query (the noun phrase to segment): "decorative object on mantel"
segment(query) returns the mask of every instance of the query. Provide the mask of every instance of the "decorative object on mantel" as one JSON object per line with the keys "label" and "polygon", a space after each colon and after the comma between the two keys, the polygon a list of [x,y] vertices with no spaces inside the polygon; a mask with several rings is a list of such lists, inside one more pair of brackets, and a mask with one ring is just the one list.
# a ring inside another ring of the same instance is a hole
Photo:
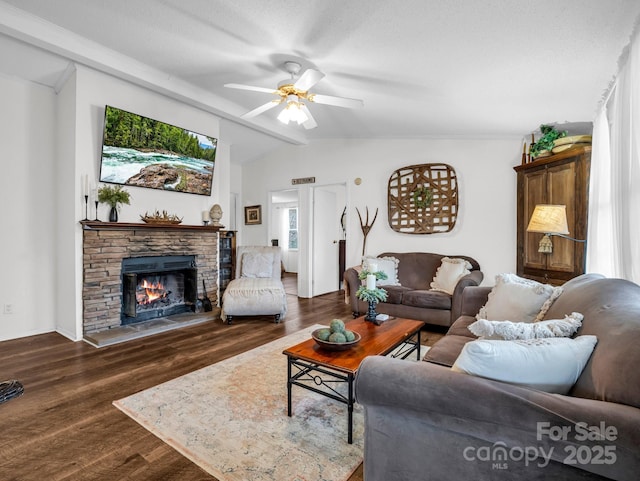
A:
{"label": "decorative object on mantel", "polygon": [[85,216],[84,221],[88,221],[89,220],[88,215],[88,210],[89,192],[89,188],[88,175],[84,175],[83,177],[83,181],[82,190],[84,198],[85,204]]}
{"label": "decorative object on mantel", "polygon": [[150,215],[147,211],[144,216],[142,215],[140,216],[142,220],[146,223],[153,224],[180,224],[183,219],[174,214],[168,214],[166,210],[163,210],[161,214],[157,209],[154,213]]}
{"label": "decorative object on mantel", "polygon": [[255,205],[253,206],[245,206],[245,225],[257,225],[262,223],[261,218],[261,205]]}
{"label": "decorative object on mantel", "polygon": [[211,221],[213,226],[223,228],[225,227],[219,223],[223,215],[223,211],[220,205],[218,204],[214,204],[211,208],[209,212],[209,217]]}
{"label": "decorative object on mantel", "polygon": [[401,168],[393,172],[388,182],[388,221],[391,228],[397,232],[413,234],[427,234],[447,232],[452,230],[457,219],[458,205],[457,177],[454,169],[446,164],[434,164],[413,165]]}
{"label": "decorative object on mantel", "polygon": [[98,217],[98,207],[99,203],[98,196],[98,191],[96,187],[92,187],[91,191],[91,195],[95,202],[95,217],[94,222],[100,222],[99,218]]}
{"label": "decorative object on mantel", "polygon": [[387,299],[387,291],[376,286],[377,280],[383,280],[388,278],[384,271],[378,271],[376,264],[369,262],[367,269],[364,269],[358,274],[359,280],[367,281],[357,289],[356,296],[359,299],[368,303],[368,311],[364,321],[372,322],[378,326],[381,322],[377,318],[375,307],[378,302],[385,302]]}
{"label": "decorative object on mantel", "polygon": [[363,239],[363,243],[362,254],[364,257],[365,253],[366,243],[367,237],[371,229],[377,218],[378,213],[378,209],[376,207],[376,212],[373,219],[369,225],[369,216],[368,207],[366,207],[366,222],[363,223],[362,217],[359,211],[356,206],[356,210],[358,214],[364,238]]}
{"label": "decorative object on mantel", "polygon": [[118,210],[119,204],[130,204],[130,193],[117,184],[115,187],[111,186],[102,186],[98,191],[98,202],[108,204],[111,208],[109,219],[110,222],[118,222]]}

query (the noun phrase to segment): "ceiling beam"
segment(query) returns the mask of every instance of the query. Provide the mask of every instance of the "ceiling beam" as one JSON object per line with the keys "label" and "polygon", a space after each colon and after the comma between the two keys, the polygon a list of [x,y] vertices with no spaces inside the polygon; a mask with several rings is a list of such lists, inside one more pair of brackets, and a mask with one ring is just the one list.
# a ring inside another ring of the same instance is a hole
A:
{"label": "ceiling beam", "polygon": [[213,114],[288,143],[299,145],[307,144],[308,140],[302,133],[264,118],[249,121],[239,117],[246,110],[222,97],[213,94],[180,79],[174,78],[169,74],[107,48],[59,26],[4,3],[0,1],[0,32],[28,44],[42,49],[74,62],[103,72]]}

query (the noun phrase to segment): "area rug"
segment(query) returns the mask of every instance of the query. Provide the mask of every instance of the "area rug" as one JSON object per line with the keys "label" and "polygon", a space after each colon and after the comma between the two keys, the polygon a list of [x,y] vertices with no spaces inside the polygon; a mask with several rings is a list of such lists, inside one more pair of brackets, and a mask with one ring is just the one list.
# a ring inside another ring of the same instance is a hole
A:
{"label": "area rug", "polygon": [[347,406],[294,385],[292,399],[292,417],[287,416],[287,395],[286,382],[287,360],[282,350],[309,338],[312,331],[321,326],[315,325],[252,350],[114,402],[115,406],[220,481],[346,481],[362,461],[363,445],[363,415],[361,406],[356,404],[354,411],[353,445],[347,444]]}

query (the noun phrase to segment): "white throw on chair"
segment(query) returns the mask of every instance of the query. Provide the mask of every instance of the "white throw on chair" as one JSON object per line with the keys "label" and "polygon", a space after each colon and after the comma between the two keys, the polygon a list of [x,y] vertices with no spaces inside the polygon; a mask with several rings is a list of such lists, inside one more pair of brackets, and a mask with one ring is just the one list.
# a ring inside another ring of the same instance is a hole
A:
{"label": "white throw on chair", "polygon": [[237,250],[236,271],[235,278],[228,285],[223,294],[221,316],[222,320],[230,324],[235,316],[274,315],[276,323],[283,319],[287,310],[286,294],[281,279],[281,252],[279,247],[265,246],[239,246]]}

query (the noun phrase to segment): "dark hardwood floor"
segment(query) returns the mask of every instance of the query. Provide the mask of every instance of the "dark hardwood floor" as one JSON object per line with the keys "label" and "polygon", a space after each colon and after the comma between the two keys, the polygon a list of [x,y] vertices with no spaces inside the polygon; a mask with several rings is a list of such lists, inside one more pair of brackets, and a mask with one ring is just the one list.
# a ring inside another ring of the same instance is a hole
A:
{"label": "dark hardwood floor", "polygon": [[[350,318],[350,307],[343,303],[343,292],[337,292],[311,299],[298,299],[295,293],[295,276],[287,275],[288,314],[283,322],[275,324],[271,317],[257,318],[240,318],[229,327],[219,320],[98,349],[83,342],[73,342],[54,332],[0,343],[0,381],[16,379],[24,384],[25,394],[0,405],[0,480],[98,480],[102,481],[129,480],[171,480],[190,481],[215,479],[112,406],[113,401],[225,359],[316,323],[326,323],[329,318]],[[423,337],[429,345],[443,334],[426,332]],[[361,467],[351,476],[350,481],[362,481]]]}

